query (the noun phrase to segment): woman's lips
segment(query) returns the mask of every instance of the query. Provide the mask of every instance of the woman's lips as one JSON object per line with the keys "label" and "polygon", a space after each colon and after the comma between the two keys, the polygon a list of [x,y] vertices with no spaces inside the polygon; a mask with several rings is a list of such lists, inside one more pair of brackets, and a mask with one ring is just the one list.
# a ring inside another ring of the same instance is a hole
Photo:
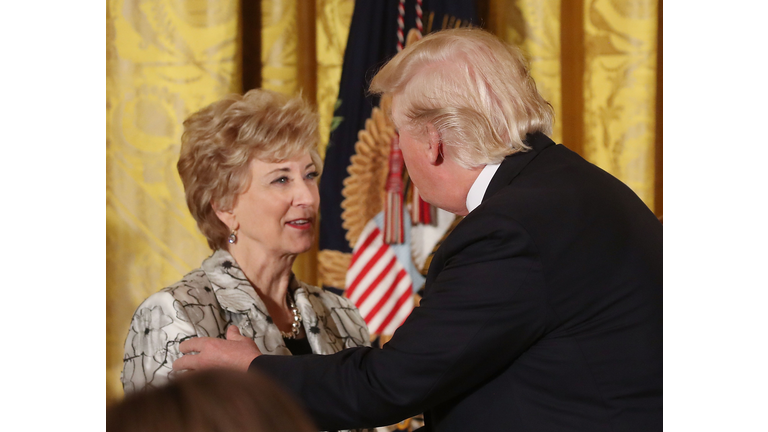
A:
{"label": "woman's lips", "polygon": [[303,230],[307,230],[312,228],[312,219],[297,219],[289,221],[285,224],[293,228]]}

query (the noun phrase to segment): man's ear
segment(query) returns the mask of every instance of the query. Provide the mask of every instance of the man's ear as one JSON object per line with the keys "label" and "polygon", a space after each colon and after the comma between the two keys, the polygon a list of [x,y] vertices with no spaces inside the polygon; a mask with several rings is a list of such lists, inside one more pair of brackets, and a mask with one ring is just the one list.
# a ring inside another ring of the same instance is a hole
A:
{"label": "man's ear", "polygon": [[427,130],[428,148],[427,147],[429,161],[433,166],[442,163],[443,155],[443,145],[441,137],[439,133],[431,122],[427,122],[426,126]]}
{"label": "man's ear", "polygon": [[231,230],[240,228],[239,227],[232,209],[228,210],[224,210],[216,203],[212,202],[211,205],[217,217]]}

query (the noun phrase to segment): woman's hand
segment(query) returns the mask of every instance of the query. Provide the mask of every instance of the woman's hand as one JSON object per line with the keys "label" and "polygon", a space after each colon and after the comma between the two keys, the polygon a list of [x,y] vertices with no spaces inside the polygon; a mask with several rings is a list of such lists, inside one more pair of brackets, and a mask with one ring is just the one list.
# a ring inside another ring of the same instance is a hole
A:
{"label": "woman's hand", "polygon": [[202,370],[214,368],[224,368],[242,371],[247,371],[250,364],[261,353],[253,340],[240,334],[239,329],[231,324],[227,329],[226,340],[208,337],[198,337],[187,340],[180,344],[179,348],[183,356],[173,362],[173,371],[192,370]]}

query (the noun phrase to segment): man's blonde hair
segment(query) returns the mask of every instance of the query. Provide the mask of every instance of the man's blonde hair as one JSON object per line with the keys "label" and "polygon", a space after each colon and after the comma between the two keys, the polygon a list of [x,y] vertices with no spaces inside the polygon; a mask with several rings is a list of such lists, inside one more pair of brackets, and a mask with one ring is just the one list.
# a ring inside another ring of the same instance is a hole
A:
{"label": "man's blonde hair", "polygon": [[529,149],[524,143],[527,134],[536,132],[551,133],[554,114],[551,105],[541,97],[529,73],[524,56],[519,49],[505,44],[491,34],[477,28],[461,28],[436,32],[409,46],[390,60],[376,75],[369,86],[373,94],[391,94],[397,96],[399,107],[408,124],[397,126],[407,128],[418,136],[425,136],[425,123],[433,123],[444,145],[455,148],[456,161],[465,169],[500,162],[505,156]]}
{"label": "man's blonde hair", "polygon": [[177,167],[184,186],[187,204],[192,215],[212,249],[227,249],[229,229],[217,216],[213,207],[214,202],[221,211],[233,209],[239,195],[245,191],[251,181],[250,162],[254,158],[267,162],[276,162],[292,158],[308,152],[318,171],[323,167],[317,149],[317,113],[300,97],[291,98],[275,92],[256,88],[243,95],[231,95],[192,114],[184,123],[180,156]]}

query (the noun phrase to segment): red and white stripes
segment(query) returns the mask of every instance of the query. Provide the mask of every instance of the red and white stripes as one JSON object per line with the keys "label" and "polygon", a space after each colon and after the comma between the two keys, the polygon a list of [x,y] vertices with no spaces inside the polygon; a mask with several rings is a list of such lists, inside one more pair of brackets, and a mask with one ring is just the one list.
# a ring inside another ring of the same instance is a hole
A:
{"label": "red and white stripes", "polygon": [[415,8],[416,12],[416,27],[419,32],[420,36],[423,36],[423,27],[422,18],[423,14],[422,7],[422,0],[417,0]]}
{"label": "red and white stripes", "polygon": [[391,335],[404,321],[413,309],[413,288],[411,278],[398,260],[391,247],[383,241],[383,236],[375,221],[370,220],[361,234],[353,251],[350,266],[346,275],[346,289],[344,294],[357,306],[371,333]]}
{"label": "red and white stripes", "polygon": [[398,9],[398,16],[397,21],[398,25],[397,36],[398,40],[397,45],[397,51],[400,52],[404,47],[405,42],[404,33],[404,15],[405,13],[404,8],[405,0],[399,0]]}
{"label": "red and white stripes", "polygon": [[[399,0],[398,9],[398,13],[397,24],[398,22],[397,36],[398,40],[397,45],[397,51],[400,52],[404,48],[405,42],[404,26],[405,4],[405,0]],[[423,0],[416,0],[415,10],[416,12],[415,23],[420,36],[424,36],[422,19],[423,17],[423,12],[422,8]]]}

